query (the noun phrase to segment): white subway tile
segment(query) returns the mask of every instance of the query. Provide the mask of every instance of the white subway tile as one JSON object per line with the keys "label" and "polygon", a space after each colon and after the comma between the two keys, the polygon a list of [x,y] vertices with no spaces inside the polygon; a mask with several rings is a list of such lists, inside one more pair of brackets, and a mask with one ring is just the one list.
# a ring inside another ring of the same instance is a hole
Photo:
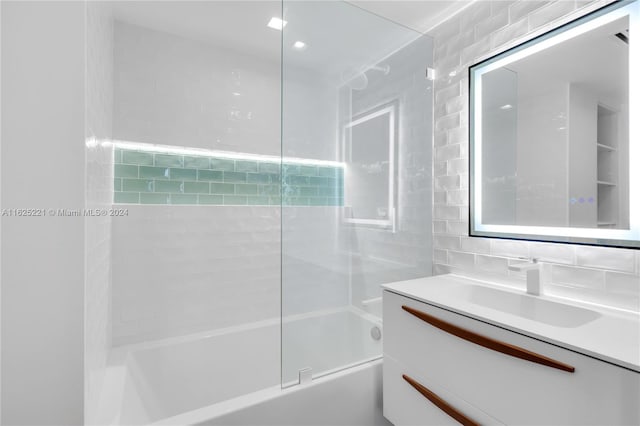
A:
{"label": "white subway tile", "polygon": [[490,51],[492,47],[491,42],[491,37],[488,35],[483,37],[473,44],[464,48],[461,53],[460,60],[462,64],[470,65],[480,58],[486,55]]}
{"label": "white subway tile", "polygon": [[530,244],[530,254],[532,258],[536,258],[543,262],[549,262],[567,264],[575,264],[575,246],[565,244],[549,243],[542,243],[534,242]]}
{"label": "white subway tile", "polygon": [[608,292],[631,296],[634,297],[640,297],[640,276],[633,274],[629,274],[607,271],[605,274],[605,280],[606,289]]}
{"label": "white subway tile", "polygon": [[532,29],[545,25],[571,12],[575,9],[576,4],[572,1],[555,1],[537,10],[529,15],[529,24]]}
{"label": "white subway tile", "polygon": [[440,176],[447,175],[448,173],[448,162],[442,162],[442,161],[434,164],[434,173],[433,171],[434,176]]}
{"label": "white subway tile", "polygon": [[448,100],[452,98],[461,94],[460,87],[460,83],[451,84],[437,89],[435,93],[435,103],[437,104],[444,103]]}
{"label": "white subway tile", "polygon": [[529,258],[529,245],[527,242],[521,241],[504,240],[496,239],[491,239],[490,241],[491,251],[490,249],[491,254],[497,256],[512,257],[516,258],[521,257]]}
{"label": "white subway tile", "polygon": [[528,20],[529,19],[525,18],[510,25],[491,34],[491,48],[498,48],[506,44],[510,44],[520,37],[524,35],[528,32]]}
{"label": "white subway tile", "polygon": [[[493,16],[488,19],[481,21],[477,22],[475,26],[475,36],[477,40],[479,40],[500,29],[508,25],[509,21],[508,7],[503,8],[503,9],[493,12]],[[492,6],[497,2],[492,2]],[[505,1],[500,3],[506,3]]]}
{"label": "white subway tile", "polygon": [[497,15],[506,11],[507,13],[507,17],[508,19],[508,14],[509,8],[512,4],[516,2],[518,0],[491,0],[491,4],[492,16],[493,16]]}
{"label": "white subway tile", "polygon": [[439,146],[443,146],[447,144],[447,136],[448,132],[446,131],[441,131],[435,130],[434,133],[434,146],[438,147]]}
{"label": "white subway tile", "polygon": [[436,191],[445,190],[452,190],[460,188],[460,176],[456,175],[457,176],[441,176],[435,178],[435,183],[434,188]]}
{"label": "white subway tile", "polygon": [[489,272],[505,274],[506,276],[508,269],[508,262],[507,258],[494,256],[482,255],[476,255],[476,264],[478,269]]}
{"label": "white subway tile", "polygon": [[445,103],[446,109],[446,113],[449,114],[459,112],[466,110],[467,104],[467,100],[466,96],[458,96],[450,99]]}
{"label": "white subway tile", "polygon": [[446,204],[446,191],[434,191],[433,200],[435,205],[436,204]]}
{"label": "white subway tile", "polygon": [[581,246],[576,248],[576,263],[581,266],[613,270],[633,273],[635,270],[635,251],[633,250],[607,248],[603,247],[597,247]]}
{"label": "white subway tile", "polygon": [[442,234],[446,233],[447,227],[447,221],[441,220],[434,220],[433,223],[433,232]]}
{"label": "white subway tile", "polygon": [[456,236],[440,235],[434,235],[433,240],[434,244],[434,248],[442,249],[455,250],[460,250],[460,237]]}
{"label": "white subway tile", "polygon": [[447,253],[449,254],[448,259],[449,264],[455,267],[466,269],[473,269],[475,265],[475,255],[471,253],[460,252],[451,250]]}
{"label": "white subway tile", "polygon": [[447,250],[438,249],[434,249],[434,256],[433,260],[434,264],[437,263],[443,263],[443,264],[447,262]]}
{"label": "white subway tile", "polygon": [[486,254],[490,253],[490,240],[485,238],[471,237],[462,237],[461,240],[461,249],[464,251],[477,253],[482,254]]}
{"label": "white subway tile", "polygon": [[469,178],[468,173],[458,175],[460,176],[460,188],[463,189],[469,189]]}
{"label": "white subway tile", "polygon": [[[468,199],[469,195],[468,190],[447,190],[447,204],[451,205],[468,206]],[[458,178],[460,176],[454,176]]]}
{"label": "white subway tile", "polygon": [[[440,58],[438,62],[438,72],[440,72],[440,76],[435,76],[440,79],[445,79],[453,77],[453,76],[449,74],[453,72],[457,73],[461,69],[460,56],[461,51],[443,58]],[[458,81],[458,79],[452,79],[451,81]]]}
{"label": "white subway tile", "polygon": [[468,223],[469,221],[469,208],[467,207],[463,207],[465,208],[461,208],[460,215],[460,220]]}
{"label": "white subway tile", "polygon": [[456,144],[454,145],[448,145],[440,147],[435,147],[435,161],[446,161],[458,158],[460,158],[460,154],[461,144]]}
{"label": "white subway tile", "polygon": [[459,127],[452,129],[448,130],[447,135],[448,135],[447,144],[468,144],[468,129],[465,125],[465,127]]}
{"label": "white subway tile", "polygon": [[460,14],[460,24],[462,30],[472,27],[478,22],[491,18],[491,2],[487,1],[480,1],[475,3],[463,10]]}
{"label": "white subway tile", "polygon": [[604,284],[605,274],[602,270],[582,268],[558,265],[552,265],[551,274],[551,282],[558,284],[562,284],[575,287],[585,287],[595,289],[604,289]]}
{"label": "white subway tile", "polygon": [[447,161],[447,174],[451,175],[468,173],[469,166],[468,159],[464,158],[458,158],[460,159],[455,159]]}
{"label": "white subway tile", "polygon": [[469,144],[464,142],[460,144],[460,158],[469,158]]}
{"label": "white subway tile", "polygon": [[446,232],[451,235],[455,235],[466,236],[468,235],[468,223],[460,221],[448,221],[447,224]]}
{"label": "white subway tile", "polygon": [[433,274],[436,275],[440,275],[447,274],[451,272],[451,267],[445,264],[434,263],[433,268]]}
{"label": "white subway tile", "polygon": [[436,131],[441,131],[450,129],[458,127],[460,124],[460,113],[454,113],[442,117],[437,119],[436,118],[435,127]]}
{"label": "white subway tile", "polygon": [[548,4],[548,1],[536,0],[521,0],[512,4],[509,9],[509,14],[510,22],[513,23],[518,21],[522,18],[536,10]]}
{"label": "white subway tile", "polygon": [[434,205],[434,219],[449,220],[460,220],[460,212],[461,208],[456,206],[438,205]]}
{"label": "white subway tile", "polygon": [[473,28],[471,28],[451,38],[446,40],[438,46],[440,47],[434,51],[434,58],[443,58],[459,54],[463,47],[473,43],[474,41],[474,33]]}

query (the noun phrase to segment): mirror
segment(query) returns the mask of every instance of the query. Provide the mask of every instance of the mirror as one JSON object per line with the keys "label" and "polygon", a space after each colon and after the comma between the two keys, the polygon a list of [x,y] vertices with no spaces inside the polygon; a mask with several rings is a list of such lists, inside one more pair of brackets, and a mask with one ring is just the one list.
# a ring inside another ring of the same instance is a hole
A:
{"label": "mirror", "polygon": [[373,109],[352,119],[343,129],[343,157],[345,161],[344,195],[345,211],[345,221],[354,224],[389,228],[393,229],[395,224],[396,146],[397,122],[396,104],[392,102]]}
{"label": "mirror", "polygon": [[640,172],[636,171],[640,162],[639,126],[632,117],[639,117],[637,77],[640,73],[640,53],[632,37],[638,24],[639,1],[624,1],[613,4],[470,67],[470,235],[475,236],[564,242],[640,248]]}

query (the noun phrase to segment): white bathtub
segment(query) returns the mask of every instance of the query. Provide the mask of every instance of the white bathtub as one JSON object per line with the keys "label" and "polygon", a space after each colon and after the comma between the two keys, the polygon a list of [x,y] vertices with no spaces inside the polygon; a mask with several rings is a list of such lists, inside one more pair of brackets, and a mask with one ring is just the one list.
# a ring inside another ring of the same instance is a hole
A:
{"label": "white bathtub", "polygon": [[183,425],[192,424],[225,425],[388,425],[382,416],[382,399],[381,340],[371,339],[370,327],[381,326],[376,318],[356,310],[346,308],[287,319],[282,325],[284,352],[283,362],[285,382],[297,376],[298,369],[312,367],[316,376],[323,375],[308,384],[296,385],[281,389],[280,320],[275,320],[155,342],[133,345],[114,350],[106,378],[101,406],[96,419],[96,423],[116,425],[162,424]]}

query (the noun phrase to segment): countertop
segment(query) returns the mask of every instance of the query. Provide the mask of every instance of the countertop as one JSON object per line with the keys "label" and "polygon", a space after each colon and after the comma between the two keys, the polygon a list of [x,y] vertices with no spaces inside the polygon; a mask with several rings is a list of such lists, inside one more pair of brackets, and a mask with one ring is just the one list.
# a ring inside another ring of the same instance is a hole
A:
{"label": "countertop", "polygon": [[451,290],[462,286],[477,285],[521,295],[526,293],[511,288],[453,274],[447,274],[386,284],[382,286],[385,290],[461,314],[559,346],[571,350],[609,362],[640,373],[640,313],[620,310],[544,295],[527,297],[537,298],[593,311],[600,314],[597,318],[584,324],[573,327],[559,327],[473,303]]}

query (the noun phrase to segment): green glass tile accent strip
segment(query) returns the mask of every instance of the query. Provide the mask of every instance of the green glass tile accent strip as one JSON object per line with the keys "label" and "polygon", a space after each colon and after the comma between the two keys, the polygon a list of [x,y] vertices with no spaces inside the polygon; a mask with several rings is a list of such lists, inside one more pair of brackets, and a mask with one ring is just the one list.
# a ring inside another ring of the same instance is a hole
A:
{"label": "green glass tile accent strip", "polygon": [[119,147],[114,150],[114,202],[124,204],[195,205],[308,206],[344,206],[344,172],[342,168],[320,165],[289,163],[282,164],[269,161],[234,159],[193,155],[184,155],[161,152],[140,151]]}

